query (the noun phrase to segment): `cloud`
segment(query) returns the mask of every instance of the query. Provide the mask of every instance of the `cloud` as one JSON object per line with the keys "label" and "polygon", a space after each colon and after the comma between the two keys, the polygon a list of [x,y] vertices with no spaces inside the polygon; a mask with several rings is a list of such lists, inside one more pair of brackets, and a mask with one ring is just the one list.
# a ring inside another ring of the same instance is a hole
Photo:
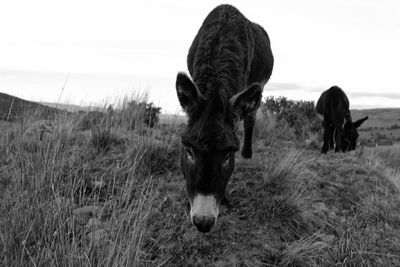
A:
{"label": "cloud", "polygon": [[273,82],[271,83],[267,83],[265,87],[265,90],[268,91],[290,91],[301,90],[309,92],[321,92],[321,94],[324,90],[324,88],[322,87],[312,87],[304,86],[300,84],[296,83],[284,82]]}
{"label": "cloud", "polygon": [[348,95],[351,97],[357,98],[362,97],[377,97],[393,99],[400,99],[400,93],[380,92],[382,93],[364,92],[348,92]]}
{"label": "cloud", "polygon": [[306,89],[300,85],[296,83],[287,83],[275,82],[273,83],[267,83],[266,87],[265,85],[266,90],[276,91],[281,90],[293,90]]}
{"label": "cloud", "polygon": [[[314,87],[303,86],[303,85],[297,83],[283,82],[274,82],[268,83],[265,87],[265,92],[272,91],[295,91],[300,90],[304,92],[315,93],[321,93],[329,88],[327,88],[314,86]],[[356,98],[365,97],[374,98],[376,97],[392,99],[400,99],[400,93],[388,92],[357,92],[345,91],[349,98]]]}

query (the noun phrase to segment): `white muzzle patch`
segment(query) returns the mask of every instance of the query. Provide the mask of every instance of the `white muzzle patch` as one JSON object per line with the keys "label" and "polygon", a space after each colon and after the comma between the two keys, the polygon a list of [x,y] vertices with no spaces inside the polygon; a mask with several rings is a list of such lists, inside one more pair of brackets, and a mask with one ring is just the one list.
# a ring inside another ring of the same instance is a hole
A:
{"label": "white muzzle patch", "polygon": [[207,195],[197,194],[194,198],[192,203],[191,204],[190,216],[193,223],[193,218],[195,215],[200,216],[205,216],[209,217],[214,218],[216,223],[216,221],[219,213],[219,210],[215,196],[211,195]]}

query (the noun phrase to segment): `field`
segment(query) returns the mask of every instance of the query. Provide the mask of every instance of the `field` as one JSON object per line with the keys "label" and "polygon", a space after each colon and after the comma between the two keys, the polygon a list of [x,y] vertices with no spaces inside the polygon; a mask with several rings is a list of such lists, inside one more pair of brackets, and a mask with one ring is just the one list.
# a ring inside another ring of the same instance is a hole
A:
{"label": "field", "polygon": [[320,155],[320,137],[315,136],[305,140],[296,136],[288,126],[279,127],[274,117],[261,116],[258,120],[255,134],[253,159],[244,161],[237,152],[235,170],[227,189],[228,204],[222,206],[216,227],[208,234],[199,233],[189,221],[189,208],[184,181],[179,168],[180,141],[179,134],[185,122],[178,118],[163,118],[155,128],[147,128],[130,109],[101,115],[97,120],[88,113],[76,114],[61,114],[53,120],[41,120],[29,115],[13,123],[5,122],[1,123],[0,153],[0,265],[7,266],[332,266],[400,266],[400,190],[399,162],[394,160],[400,158],[400,149],[393,147],[378,148],[360,147],[354,152]]}
{"label": "field", "polygon": [[396,124],[400,126],[400,110],[398,109],[391,109],[387,108],[389,109],[374,109],[356,110],[352,110],[351,112],[353,120],[357,120],[357,119],[365,116],[369,116],[369,118],[362,127],[362,128],[371,127],[384,127],[386,128]]}
{"label": "field", "polygon": [[368,119],[360,128],[359,135],[360,133],[360,139],[364,144],[372,146],[381,145],[390,145],[394,143],[400,143],[400,109],[370,109],[368,110],[351,110],[353,120],[356,120],[362,117],[366,116],[370,117]]}

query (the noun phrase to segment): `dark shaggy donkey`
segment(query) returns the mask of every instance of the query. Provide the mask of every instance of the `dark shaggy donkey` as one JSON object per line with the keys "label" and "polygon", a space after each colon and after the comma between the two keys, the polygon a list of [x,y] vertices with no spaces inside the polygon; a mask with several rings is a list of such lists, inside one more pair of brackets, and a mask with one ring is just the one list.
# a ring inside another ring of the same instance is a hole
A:
{"label": "dark shaggy donkey", "polygon": [[229,5],[219,5],[206,18],[198,32],[190,48],[187,60],[188,67],[192,80],[182,72],[177,75],[176,88],[180,104],[188,116],[188,125],[182,135],[181,169],[186,180],[186,185],[191,207],[190,213],[191,219],[199,231],[208,232],[216,222],[219,210],[219,204],[223,200],[226,186],[234,168],[234,154],[239,148],[240,143],[236,133],[236,122],[244,119],[244,143],[241,154],[245,158],[252,158],[252,135],[256,111],[260,104],[263,88],[269,79],[273,68],[273,56],[271,51],[269,37],[262,27],[250,21],[234,7]]}
{"label": "dark shaggy donkey", "polygon": [[322,149],[322,153],[326,153],[329,149],[333,149],[334,143],[334,136],[335,138],[335,152],[346,152],[351,150],[355,150],[358,136],[357,129],[364,121],[368,119],[368,116],[361,119],[353,123],[352,120],[349,108],[349,101],[342,89],[336,86],[333,86],[321,94],[316,106],[316,111],[319,118],[323,121],[324,131],[324,143]]}

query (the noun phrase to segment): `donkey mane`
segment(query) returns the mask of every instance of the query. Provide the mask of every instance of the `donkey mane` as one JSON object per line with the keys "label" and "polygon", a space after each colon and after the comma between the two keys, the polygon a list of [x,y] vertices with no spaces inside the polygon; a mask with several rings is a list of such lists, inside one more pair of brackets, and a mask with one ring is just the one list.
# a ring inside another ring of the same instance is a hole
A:
{"label": "donkey mane", "polygon": [[[241,47],[233,37],[229,37],[229,39],[223,39],[222,42],[219,42],[214,46],[208,43],[201,47],[195,58],[195,70],[193,74],[194,81],[206,98],[210,99],[219,94],[222,95],[226,95],[229,97],[233,95],[240,90],[242,85],[238,81],[242,80],[241,70],[244,68],[241,64],[242,51],[237,47]],[[214,41],[221,41],[219,36],[212,35]],[[217,94],[214,93],[215,89],[219,91]]]}
{"label": "donkey mane", "polygon": [[235,8],[229,5],[220,5],[208,15],[198,32],[189,50],[187,61],[188,69],[194,83],[204,99],[197,99],[196,108],[191,111],[189,115],[188,127],[182,136],[182,141],[195,145],[217,144],[222,146],[230,143],[238,147],[239,142],[235,132],[235,118],[232,107],[229,101],[235,95],[243,91],[249,83],[267,81],[272,71],[273,59],[270,49],[268,36],[264,30],[260,30],[260,26],[254,24],[246,18]]}
{"label": "donkey mane", "polygon": [[209,91],[214,94],[209,94],[209,98],[203,100],[201,104],[194,114],[189,118],[189,122],[188,124],[191,129],[199,134],[201,134],[206,128],[218,126],[219,124],[223,124],[230,119],[229,113],[230,113],[229,99],[227,99],[226,94],[222,94],[217,90],[211,90]]}
{"label": "donkey mane", "polygon": [[203,104],[195,114],[191,116],[188,123],[188,127],[182,136],[182,140],[186,143],[196,145],[201,149],[209,149],[208,145],[213,145],[217,148],[221,149],[225,149],[229,147],[237,149],[239,148],[239,141],[234,131],[228,130],[235,128],[233,116],[229,102],[225,95],[216,90],[210,100],[204,100]]}
{"label": "donkey mane", "polygon": [[[230,6],[222,6],[226,9],[232,9],[229,16],[224,12],[214,14],[212,22],[203,30],[201,42],[198,46],[192,47],[188,57],[189,70],[193,78],[193,81],[206,99],[199,106],[195,114],[191,114],[189,124],[190,128],[198,133],[202,133],[206,128],[213,125],[216,127],[227,123],[234,127],[233,122],[233,116],[229,101],[231,97],[242,90],[244,86],[244,71],[247,67],[242,43],[246,43],[241,39],[247,40],[247,24],[243,25],[242,15],[235,9]],[[193,57],[189,56],[193,52]]]}
{"label": "donkey mane", "polygon": [[244,51],[243,46],[248,40],[248,23],[243,20],[243,16],[238,10],[231,6],[227,5],[222,5],[218,11],[214,10],[211,14],[206,26],[200,29],[198,35],[202,36],[197,44],[190,49],[188,57],[188,67],[194,81],[204,95],[209,99],[212,97],[214,90],[224,90],[220,94],[227,94],[228,98],[243,89],[244,83],[243,70],[247,69]]}

